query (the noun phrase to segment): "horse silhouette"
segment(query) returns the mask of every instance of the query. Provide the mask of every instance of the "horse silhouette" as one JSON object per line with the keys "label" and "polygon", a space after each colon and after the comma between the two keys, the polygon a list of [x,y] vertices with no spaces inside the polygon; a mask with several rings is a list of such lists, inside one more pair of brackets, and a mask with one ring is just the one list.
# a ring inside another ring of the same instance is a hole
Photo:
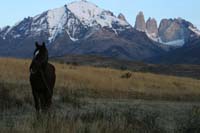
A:
{"label": "horse silhouette", "polygon": [[48,63],[48,51],[46,47],[44,41],[42,45],[39,45],[37,41],[35,44],[36,48],[34,52],[32,62],[30,66],[30,81],[32,89],[32,92],[35,104],[35,108],[38,113],[39,113],[41,109],[42,112],[46,112],[50,109],[52,102],[53,90],[55,83],[56,77],[55,72],[55,68],[52,64]]}

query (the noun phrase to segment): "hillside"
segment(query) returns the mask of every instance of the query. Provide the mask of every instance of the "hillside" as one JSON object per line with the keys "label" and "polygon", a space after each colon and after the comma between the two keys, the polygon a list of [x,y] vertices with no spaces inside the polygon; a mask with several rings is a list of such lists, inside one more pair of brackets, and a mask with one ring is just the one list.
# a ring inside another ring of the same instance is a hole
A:
{"label": "hillside", "polygon": [[50,60],[64,64],[82,65],[87,66],[99,67],[116,69],[121,70],[127,70],[135,72],[139,72],[159,74],[166,75],[176,76],[183,77],[189,77],[197,79],[200,79],[200,67],[199,65],[175,64],[154,64],[139,62],[133,61],[121,60],[113,58],[97,56],[93,55],[83,56],[85,55],[67,55],[59,57],[54,57]]}
{"label": "hillside", "polygon": [[[156,74],[136,72],[118,70],[109,68],[99,68],[87,66],[67,65],[63,64],[53,63],[56,67],[56,72],[57,77],[56,86],[56,92],[70,90],[79,94],[79,95],[83,95],[102,98],[106,97],[113,98],[149,99],[172,100],[199,100],[200,90],[200,81],[190,78],[160,75]],[[29,60],[25,60],[7,59],[3,58],[0,59],[1,65],[0,67],[1,75],[0,79],[2,83],[4,83],[29,86],[28,88],[30,89],[29,82],[29,72],[28,70],[30,62]],[[133,75],[129,78],[121,78],[128,72]]]}
{"label": "hillside", "polygon": [[42,114],[39,119],[36,116],[29,81],[29,71],[28,71],[30,60],[23,60],[7,58],[1,58],[0,61],[0,118],[0,132],[21,132],[40,133],[47,132],[52,133],[57,132],[64,133],[68,132],[72,133],[83,132],[100,132],[110,133],[123,132],[125,133],[134,132],[138,133],[147,131],[151,133],[160,132],[185,132],[189,131],[196,132],[200,131],[199,127],[200,121],[199,111],[200,85],[200,81],[190,78],[185,78],[147,73],[135,72],[130,72],[132,75],[129,79],[124,76],[128,71],[119,70],[108,68],[99,68],[88,66],[82,66],[61,64],[52,62],[56,68],[56,73],[57,77],[56,86],[54,90],[53,103],[51,110],[50,115]]}
{"label": "hillside", "polygon": [[199,55],[200,48],[200,39],[198,38],[192,40],[183,47],[179,48],[176,49],[161,55],[162,56],[151,58],[152,59],[147,59],[149,62],[154,63],[171,64],[200,64],[200,53]]}

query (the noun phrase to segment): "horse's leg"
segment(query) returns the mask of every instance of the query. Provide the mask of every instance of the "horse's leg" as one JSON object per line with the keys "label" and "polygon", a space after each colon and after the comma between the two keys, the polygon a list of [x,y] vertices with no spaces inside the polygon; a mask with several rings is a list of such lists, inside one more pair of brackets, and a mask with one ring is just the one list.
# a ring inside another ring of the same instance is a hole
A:
{"label": "horse's leg", "polygon": [[46,104],[46,112],[48,115],[49,117],[51,113],[51,106],[52,102],[50,97],[47,97],[46,102],[45,100]]}
{"label": "horse's leg", "polygon": [[52,96],[48,96],[46,100],[47,108],[50,109],[52,104]]}
{"label": "horse's leg", "polygon": [[46,100],[48,108],[50,108],[52,104],[52,102],[53,90],[54,89],[50,88],[50,94],[48,94],[46,98],[47,102]]}
{"label": "horse's leg", "polygon": [[43,106],[41,106],[43,113],[50,115],[51,105],[52,104],[51,97],[48,93],[44,93],[42,98],[41,101],[41,105]]}
{"label": "horse's leg", "polygon": [[48,109],[48,107],[46,99],[46,93],[42,93],[44,94],[41,94],[40,98],[41,104],[41,108],[43,113],[47,113]]}
{"label": "horse's leg", "polygon": [[39,114],[40,107],[39,102],[39,97],[38,93],[33,90],[32,92],[33,94],[35,106],[36,112]]}

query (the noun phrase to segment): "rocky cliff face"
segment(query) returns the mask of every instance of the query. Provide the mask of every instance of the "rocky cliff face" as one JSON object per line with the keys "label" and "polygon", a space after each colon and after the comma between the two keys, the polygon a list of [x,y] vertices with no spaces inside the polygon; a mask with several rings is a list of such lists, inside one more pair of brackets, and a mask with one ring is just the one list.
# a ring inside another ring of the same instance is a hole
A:
{"label": "rocky cliff face", "polygon": [[188,46],[188,42],[194,38],[198,38],[200,35],[200,31],[191,23],[185,20],[180,18],[174,19],[162,19],[159,25],[159,28],[157,25],[157,21],[153,18],[149,18],[145,24],[144,15],[142,12],[139,12],[139,13],[136,18],[135,29],[139,31],[146,32],[147,36],[154,41],[158,42],[162,44],[175,46],[179,46],[180,47],[187,43]]}
{"label": "rocky cliff face", "polygon": [[145,32],[146,30],[146,25],[143,12],[138,12],[140,13],[136,16],[135,29],[139,31]]}
{"label": "rocky cliff face", "polygon": [[[197,38],[195,37],[199,36],[198,30],[194,26],[193,24],[183,19],[179,18],[175,19],[163,19],[160,24],[159,29],[159,36],[161,41],[165,43],[166,42],[172,42],[177,40],[182,41],[182,44],[186,44],[193,38]],[[196,32],[195,31],[198,31]]]}
{"label": "rocky cliff face", "polygon": [[169,19],[163,19],[160,24],[159,29],[159,35],[160,39],[164,42],[168,42],[176,40],[183,40],[185,39],[185,35],[186,33],[184,32],[188,32],[185,29],[184,25],[182,25],[181,20],[173,19],[175,20]]}
{"label": "rocky cliff face", "polygon": [[157,21],[153,18],[149,18],[146,23],[146,30],[148,34],[152,37],[157,38],[158,36],[158,32]]}

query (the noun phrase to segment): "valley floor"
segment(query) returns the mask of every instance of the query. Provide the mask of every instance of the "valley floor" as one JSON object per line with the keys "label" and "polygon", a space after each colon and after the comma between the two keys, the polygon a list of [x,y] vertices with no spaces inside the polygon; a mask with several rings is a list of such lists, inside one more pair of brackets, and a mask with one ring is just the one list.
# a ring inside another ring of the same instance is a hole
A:
{"label": "valley floor", "polygon": [[153,132],[151,133],[160,132],[162,133],[165,132],[175,133],[180,132],[199,132],[200,130],[199,126],[200,122],[200,103],[180,102],[149,101],[143,100],[127,100],[105,99],[90,99],[84,100],[76,99],[72,99],[68,101],[60,101],[54,99],[54,103],[52,108],[51,115],[44,115],[39,119],[37,119],[32,105],[25,104],[25,105],[12,108],[4,110],[0,112],[0,128],[2,133],[7,132],[25,132],[34,133],[36,132],[41,133],[45,132],[56,133],[54,132],[62,133],[93,132],[106,133],[143,132]]}
{"label": "valley floor", "polygon": [[[54,92],[53,103],[51,114],[47,115],[43,114],[38,120],[36,117],[29,79],[29,73],[28,71],[30,60],[6,59],[0,59],[0,116],[0,132],[36,132],[40,133],[45,132],[59,132],[63,133],[68,132],[72,133],[81,132],[113,133],[136,132],[150,132],[154,133],[159,132],[200,132],[200,81],[196,79],[170,76],[152,74],[148,73],[133,72],[118,70],[107,68],[98,68],[87,66],[67,65],[65,64],[53,63],[56,67],[57,80]],[[131,73],[131,77],[127,78],[122,78],[127,73]]]}

